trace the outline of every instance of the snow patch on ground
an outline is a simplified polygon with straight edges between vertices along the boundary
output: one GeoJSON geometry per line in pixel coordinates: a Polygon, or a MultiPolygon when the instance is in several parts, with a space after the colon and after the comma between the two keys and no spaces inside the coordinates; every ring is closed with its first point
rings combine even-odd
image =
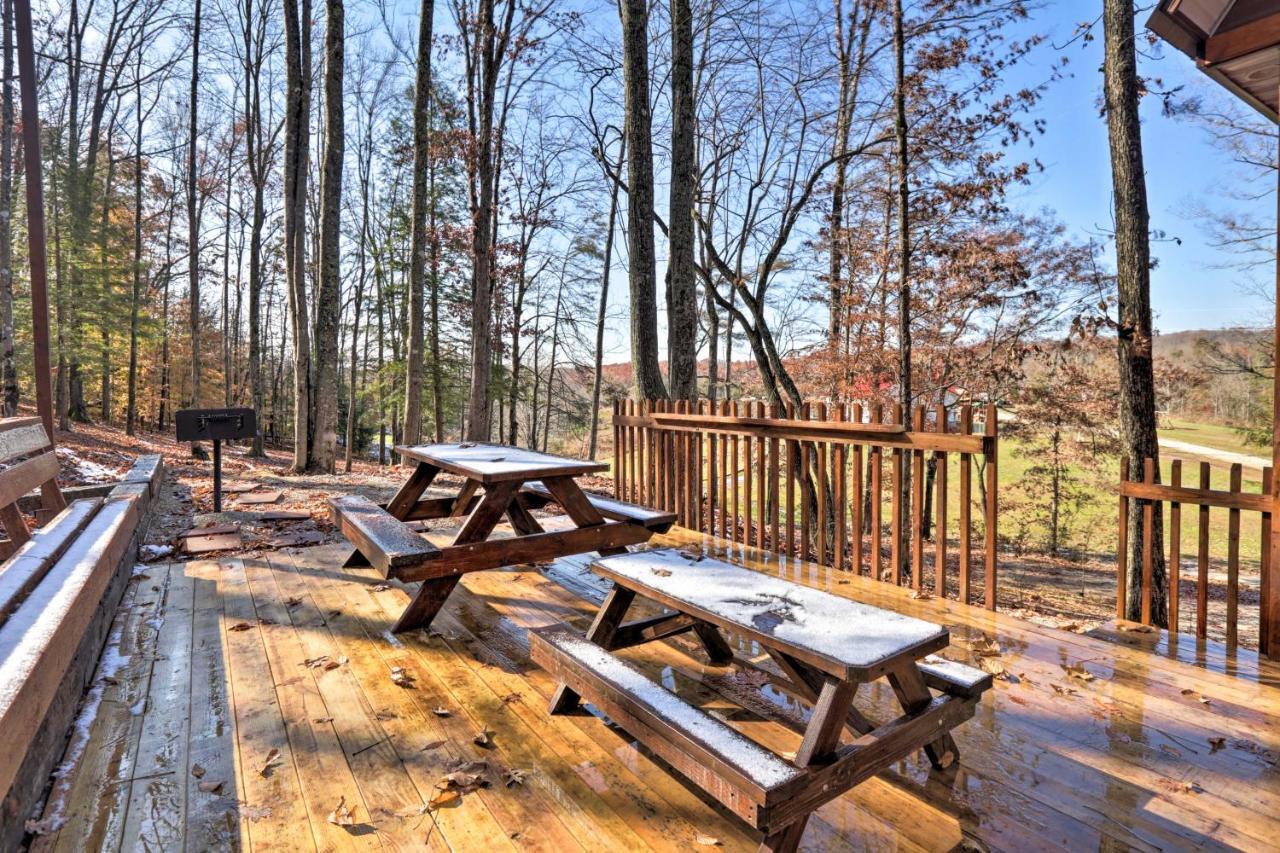
{"type": "Polygon", "coordinates": [[[108,483],[120,479],[120,472],[83,457],[67,447],[57,447],[56,451],[60,464],[76,469],[81,477],[88,484],[108,483]]]}
{"type": "Polygon", "coordinates": [[[144,544],[139,549],[140,558],[144,561],[154,561],[172,555],[175,549],[169,545],[164,545],[144,544]]]}

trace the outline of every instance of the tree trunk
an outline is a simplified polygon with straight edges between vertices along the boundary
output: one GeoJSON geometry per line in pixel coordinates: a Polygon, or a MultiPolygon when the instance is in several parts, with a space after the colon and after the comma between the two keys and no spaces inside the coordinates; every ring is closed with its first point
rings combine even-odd
{"type": "MultiPolygon", "coordinates": [[[[200,247],[199,242],[200,221],[197,194],[198,89],[200,65],[201,12],[202,0],[195,0],[193,14],[192,64],[190,84],[188,159],[186,179],[186,202],[188,226],[188,254],[191,356],[191,399],[193,408],[199,408],[201,403],[200,307],[199,266],[200,247]]],[[[197,452],[194,444],[191,451],[197,452]]]]}
{"type": "Polygon", "coordinates": [[[490,434],[490,385],[493,358],[492,337],[493,302],[492,248],[495,178],[493,126],[499,57],[495,55],[494,0],[480,0],[476,42],[480,72],[479,113],[476,146],[478,188],[472,226],[472,265],[471,379],[466,432],[469,441],[488,441],[490,434]]]}
{"type": "Polygon", "coordinates": [[[413,173],[408,350],[406,362],[406,379],[404,424],[405,440],[409,445],[421,442],[422,395],[425,364],[424,341],[424,298],[428,261],[428,240],[427,227],[428,205],[434,205],[434,199],[428,196],[428,172],[431,155],[432,44],[434,0],[421,0],[414,105],[414,168],[413,173]]]}
{"type": "Polygon", "coordinates": [[[620,4],[622,35],[628,174],[628,238],[631,309],[631,341],[634,394],[638,400],[665,398],[667,394],[661,373],[658,356],[655,257],[653,223],[654,191],[651,119],[649,96],[648,47],[648,8],[646,0],[622,0],[620,4]]]}
{"type": "MultiPolygon", "coordinates": [[[[589,459],[595,460],[597,451],[602,379],[602,365],[607,303],[620,185],[614,181],[611,191],[611,197],[602,267],[600,295],[598,304],[592,393],[591,420],[589,443],[589,459]]],[[[695,387],[694,392],[696,397],[696,361],[695,364],[695,387]]],[[[615,465],[619,463],[615,447],[615,465]]],[[[625,148],[619,155],[625,158],[625,148]]]]}
{"type": "Polygon", "coordinates": [[[129,330],[129,353],[126,412],[126,434],[131,436],[136,434],[137,412],[138,335],[139,315],[142,292],[143,172],[143,114],[141,73],[142,55],[140,51],[137,58],[137,81],[135,85],[135,140],[136,144],[134,178],[133,264],[129,330]]]}
{"type": "MultiPolygon", "coordinates": [[[[1135,475],[1142,472],[1146,458],[1154,460],[1157,481],[1160,469],[1156,426],[1150,293],[1149,218],[1145,184],[1139,112],[1139,90],[1132,0],[1104,0],[1103,18],[1105,35],[1104,90],[1113,182],[1118,304],[1118,347],[1121,436],[1123,450],[1135,475]]],[[[1160,505],[1156,504],[1151,548],[1153,556],[1151,600],[1151,618],[1154,625],[1167,626],[1167,590],[1160,505]]],[[[1136,620],[1141,614],[1144,539],[1140,513],[1131,513],[1129,535],[1129,567],[1127,617],[1136,620]]]]}
{"type": "Polygon", "coordinates": [[[694,400],[697,395],[697,305],[694,262],[694,237],[693,208],[696,162],[694,133],[695,113],[693,85],[693,25],[689,0],[671,0],[672,50],[671,86],[672,98],[672,146],[668,228],[669,254],[667,274],[668,332],[668,368],[672,399],[694,400]]]}
{"type": "Polygon", "coordinates": [[[309,130],[311,79],[310,44],[311,15],[310,0],[294,0],[284,0],[287,86],[284,155],[284,219],[286,276],[294,359],[294,454],[293,469],[300,472],[308,469],[311,463],[310,334],[306,281],[305,218],[309,152],[309,130]]]}
{"type": "Polygon", "coordinates": [[[14,339],[12,246],[13,230],[13,205],[12,201],[14,141],[15,128],[12,79],[13,75],[13,19],[12,0],[0,0],[3,4],[2,21],[3,78],[0,82],[0,412],[7,417],[16,416],[19,402],[14,339]]]}
{"type": "MultiPolygon", "coordinates": [[[[910,422],[913,406],[911,332],[911,246],[910,241],[908,132],[905,91],[905,39],[902,0],[894,0],[895,89],[894,93],[897,193],[898,238],[897,255],[899,278],[898,286],[899,324],[898,392],[905,419],[910,422]]],[[[902,514],[899,543],[900,566],[905,575],[910,565],[910,546],[912,525],[910,516],[911,496],[910,471],[908,466],[903,465],[903,476],[897,486],[902,514]]]]}

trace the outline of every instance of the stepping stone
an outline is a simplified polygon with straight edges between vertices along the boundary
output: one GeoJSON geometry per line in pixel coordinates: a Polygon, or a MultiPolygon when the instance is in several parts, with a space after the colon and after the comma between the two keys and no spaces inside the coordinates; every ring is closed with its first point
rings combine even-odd
{"type": "Polygon", "coordinates": [[[223,524],[203,527],[194,527],[178,535],[178,538],[189,538],[195,536],[210,536],[222,534],[235,533],[239,532],[239,526],[235,524],[223,524]]]}
{"type": "Polygon", "coordinates": [[[219,533],[208,535],[190,536],[185,539],[183,545],[185,552],[190,554],[205,553],[216,551],[231,551],[238,550],[243,546],[240,534],[238,530],[232,533],[219,533]]]}
{"type": "Polygon", "coordinates": [[[269,510],[261,513],[258,517],[258,520],[265,521],[299,521],[308,520],[312,517],[310,513],[297,511],[273,510],[269,510]]]}
{"type": "Polygon", "coordinates": [[[236,497],[237,503],[241,505],[250,505],[275,503],[281,500],[283,493],[277,490],[276,491],[258,492],[257,491],[243,494],[236,497]]]}

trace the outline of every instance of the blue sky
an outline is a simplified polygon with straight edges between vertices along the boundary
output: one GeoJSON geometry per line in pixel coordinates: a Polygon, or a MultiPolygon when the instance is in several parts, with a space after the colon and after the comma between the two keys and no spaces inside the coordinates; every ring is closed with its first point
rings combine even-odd
{"type": "MultiPolygon", "coordinates": [[[[1169,240],[1152,245],[1159,263],[1152,276],[1152,296],[1157,328],[1163,332],[1240,325],[1271,324],[1271,306],[1245,290],[1246,274],[1230,268],[1231,255],[1208,244],[1204,237],[1205,226],[1187,211],[1194,196],[1213,206],[1224,188],[1238,183],[1245,178],[1227,154],[1215,148],[1207,131],[1188,120],[1162,117],[1157,97],[1143,101],[1143,140],[1152,229],[1180,239],[1181,245],[1169,240]]],[[[1046,168],[1019,196],[1026,208],[1050,207],[1078,235],[1110,230],[1110,169],[1105,122],[1096,107],[1101,90],[1101,32],[1097,40],[1083,48],[1078,42],[1064,49],[1072,76],[1052,84],[1038,111],[1049,125],[1032,150],[1046,168]]],[[[1142,73],[1160,77],[1166,88],[1184,84],[1212,99],[1231,97],[1194,68],[1192,61],[1169,47],[1156,60],[1142,59],[1142,73]]],[[[1096,14],[1101,4],[1058,1],[1035,15],[1034,30],[1048,33],[1055,44],[1064,45],[1087,13],[1096,14]]],[[[1043,48],[1022,72],[1028,82],[1044,78],[1059,51],[1043,48]]],[[[1258,201],[1262,222],[1275,220],[1273,195],[1258,201]]]]}

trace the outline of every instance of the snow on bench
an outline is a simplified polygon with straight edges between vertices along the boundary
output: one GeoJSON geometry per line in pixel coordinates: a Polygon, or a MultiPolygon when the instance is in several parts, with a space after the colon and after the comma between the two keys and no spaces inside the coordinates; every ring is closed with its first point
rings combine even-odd
{"type": "Polygon", "coordinates": [[[419,565],[440,556],[440,551],[406,523],[399,520],[364,496],[358,495],[344,495],[329,499],[333,520],[342,533],[363,556],[386,577],[392,577],[400,569],[419,565]]]}
{"type": "Polygon", "coordinates": [[[662,604],[733,631],[759,637],[763,641],[842,679],[871,681],[907,661],[915,661],[948,645],[949,633],[940,625],[878,608],[769,575],[706,557],[692,557],[674,549],[661,549],[602,558],[592,565],[597,573],[662,604]]]}
{"type": "MultiPolygon", "coordinates": [[[[632,522],[659,533],[664,533],[675,523],[676,517],[675,513],[663,511],[621,501],[604,496],[583,492],[587,499],[605,519],[632,522]]],[[[555,497],[547,487],[538,480],[524,484],[522,492],[548,502],[555,502],[555,497]]]]}
{"type": "Polygon", "coordinates": [[[530,646],[533,660],[615,721],[629,733],[716,798],[760,829],[761,807],[778,801],[807,776],[807,771],[796,767],[716,718],[691,705],[647,677],[636,668],[568,628],[556,625],[530,630],[530,646]]]}

